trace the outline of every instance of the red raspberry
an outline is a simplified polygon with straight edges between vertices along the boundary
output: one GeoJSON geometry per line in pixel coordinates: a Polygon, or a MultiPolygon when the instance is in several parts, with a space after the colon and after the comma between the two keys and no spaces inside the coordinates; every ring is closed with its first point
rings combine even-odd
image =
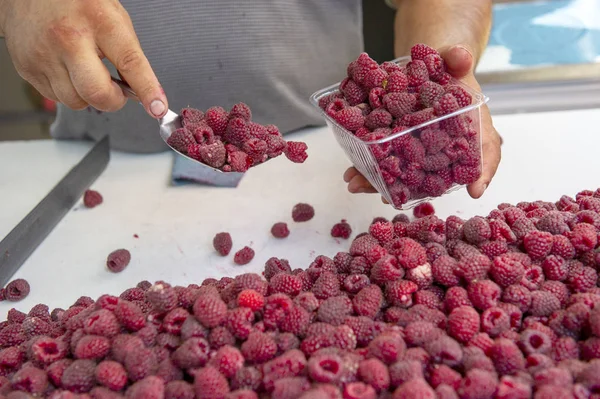
{"type": "Polygon", "coordinates": [[[246,339],[252,329],[252,324],[254,320],[254,314],[251,309],[245,308],[235,308],[228,311],[224,323],[226,328],[237,338],[242,339],[246,339]]]}
{"type": "Polygon", "coordinates": [[[553,246],[553,237],[551,233],[538,231],[530,231],[524,238],[523,244],[527,252],[532,258],[536,259],[540,259],[545,257],[550,254],[553,246]]]}
{"type": "Polygon", "coordinates": [[[369,352],[369,356],[376,358],[389,365],[393,364],[402,357],[406,349],[406,345],[403,340],[402,337],[397,334],[391,333],[383,333],[375,338],[368,346],[369,352]]]}
{"type": "Polygon", "coordinates": [[[377,87],[372,89],[369,93],[368,97],[370,106],[373,110],[376,109],[383,107],[384,103],[383,102],[383,97],[387,94],[385,89],[381,87],[377,87]]]}
{"type": "Polygon", "coordinates": [[[347,220],[342,220],[341,222],[334,225],[331,230],[331,236],[336,238],[340,238],[347,239],[351,236],[352,232],[351,226],[345,221],[347,220]]]}
{"type": "Polygon", "coordinates": [[[439,55],[438,51],[424,44],[415,44],[411,49],[411,59],[414,60],[424,60],[426,56],[431,55],[439,55]]]}
{"type": "Polygon", "coordinates": [[[370,129],[373,130],[380,128],[384,128],[390,126],[392,122],[392,115],[386,110],[382,108],[379,108],[374,110],[366,116],[365,121],[365,126],[370,129]]]}
{"type": "Polygon", "coordinates": [[[471,306],[460,306],[452,310],[448,317],[448,334],[461,342],[465,343],[469,341],[479,332],[480,326],[480,318],[477,312],[471,306]]]}
{"type": "Polygon", "coordinates": [[[489,371],[478,369],[472,369],[467,372],[456,391],[460,398],[469,399],[493,397],[498,383],[496,375],[489,371]]]}
{"type": "Polygon", "coordinates": [[[404,276],[404,270],[399,264],[396,257],[390,255],[386,255],[375,263],[371,270],[370,279],[373,283],[378,284],[385,284],[386,281],[391,281],[395,280],[404,276]]]}
{"type": "Polygon", "coordinates": [[[465,222],[463,226],[463,231],[466,239],[470,242],[474,244],[478,244],[490,239],[491,237],[491,230],[490,225],[487,220],[481,217],[473,217],[465,222]]]}
{"type": "Polygon", "coordinates": [[[567,278],[568,272],[567,264],[563,258],[554,255],[550,255],[545,258],[542,263],[542,267],[545,276],[547,280],[553,280],[562,281],[567,278]]]}
{"type": "Polygon", "coordinates": [[[274,381],[288,377],[292,377],[300,375],[305,369],[307,365],[307,361],[306,358],[302,352],[298,350],[290,350],[282,355],[264,364],[263,369],[263,382],[267,390],[272,390],[274,381]]]}
{"type": "Polygon", "coordinates": [[[176,292],[174,288],[166,286],[160,282],[153,285],[146,293],[146,298],[157,312],[162,313],[168,312],[176,307],[178,303],[178,297],[176,292]]]}
{"type": "Polygon", "coordinates": [[[194,390],[192,385],[184,381],[178,380],[174,380],[169,382],[165,385],[164,392],[164,399],[194,399],[195,395],[194,390]]]}
{"type": "Polygon", "coordinates": [[[469,300],[472,302],[475,308],[482,311],[493,306],[496,306],[501,295],[501,291],[500,287],[490,280],[473,281],[468,287],[469,300]]]}
{"type": "Polygon", "coordinates": [[[491,268],[491,275],[493,280],[502,287],[507,287],[513,284],[515,284],[521,281],[525,273],[525,268],[521,261],[510,254],[504,254],[494,258],[491,268]]]}
{"type": "Polygon", "coordinates": [[[230,333],[228,329],[224,327],[217,327],[213,328],[209,334],[208,338],[211,348],[217,349],[225,345],[231,345],[235,344],[236,340],[234,336],[230,333]]]}
{"type": "Polygon", "coordinates": [[[378,245],[378,241],[370,235],[365,235],[361,236],[357,236],[353,241],[350,247],[349,251],[350,255],[357,257],[358,256],[365,257],[369,252],[373,246],[378,245]]]}
{"type": "Polygon", "coordinates": [[[226,129],[229,117],[227,112],[223,108],[219,107],[211,107],[206,111],[205,116],[205,120],[209,127],[213,130],[215,134],[220,135],[224,134],[226,129]]]}
{"type": "Polygon", "coordinates": [[[427,67],[425,63],[422,60],[416,59],[407,64],[406,69],[406,74],[408,78],[408,82],[410,87],[418,88],[420,86],[424,83],[429,80],[429,75],[427,67]]]}
{"type": "Polygon", "coordinates": [[[338,123],[344,128],[350,131],[354,132],[365,125],[365,118],[362,111],[359,107],[354,106],[339,110],[333,115],[333,119],[338,123]]]}
{"type": "Polygon", "coordinates": [[[389,282],[386,286],[386,297],[393,306],[397,306],[407,308],[411,306],[413,302],[412,295],[418,290],[418,286],[414,283],[410,281],[404,280],[398,280],[389,282]]]}
{"type": "Polygon", "coordinates": [[[236,252],[236,253],[234,257],[234,262],[238,265],[245,265],[249,263],[254,257],[255,253],[253,249],[247,246],[236,252]]]}
{"type": "Polygon", "coordinates": [[[257,311],[263,308],[265,301],[263,295],[252,289],[244,290],[238,295],[237,301],[238,306],[250,308],[253,311],[257,311]]]}
{"type": "Polygon", "coordinates": [[[145,326],[146,322],[146,318],[142,310],[135,304],[131,302],[124,300],[119,300],[116,308],[115,309],[114,314],[121,325],[130,331],[137,331],[141,329],[145,326]]]}
{"type": "Polygon", "coordinates": [[[470,282],[470,281],[479,280],[485,279],[490,268],[491,263],[488,257],[484,255],[480,254],[469,254],[461,258],[459,262],[459,272],[465,281],[470,282]]]}
{"type": "Polygon", "coordinates": [[[482,331],[486,333],[493,338],[508,330],[511,327],[509,315],[500,307],[492,307],[487,309],[482,313],[481,318],[481,325],[482,331]]]}
{"type": "Polygon", "coordinates": [[[472,96],[465,89],[460,86],[456,85],[450,85],[445,88],[446,92],[452,94],[457,101],[460,108],[466,107],[472,104],[472,96]]]}
{"type": "MultiPolygon", "coordinates": [[[[383,98],[383,103],[385,107],[394,118],[401,118],[406,115],[410,114],[415,111],[417,100],[416,94],[401,92],[392,92],[387,94],[383,98]]],[[[397,130],[402,132],[402,129],[397,130]]]]}
{"type": "Polygon", "coordinates": [[[347,276],[344,280],[343,285],[344,290],[349,293],[354,294],[358,293],[361,289],[369,285],[371,283],[367,275],[361,274],[352,274],[347,276]]]}
{"type": "Polygon", "coordinates": [[[308,156],[306,152],[308,148],[305,142],[300,142],[288,141],[284,150],[285,156],[291,161],[295,163],[302,163],[306,160],[308,156]]]}
{"type": "MultiPolygon", "coordinates": [[[[199,145],[206,144],[212,144],[215,140],[215,136],[213,131],[206,122],[203,122],[190,125],[184,127],[194,136],[194,138],[199,145]]],[[[196,146],[192,145],[188,146],[188,155],[196,159],[198,159],[190,153],[190,149],[196,146]]]]}
{"type": "Polygon", "coordinates": [[[284,259],[280,259],[273,257],[268,260],[265,264],[265,268],[264,275],[268,282],[273,276],[279,273],[291,273],[291,268],[288,261],[284,259]]]}
{"type": "Polygon", "coordinates": [[[84,322],[84,331],[86,334],[99,335],[110,337],[117,335],[120,331],[120,326],[117,319],[113,313],[104,309],[92,313],[84,322]]]}
{"type": "Polygon", "coordinates": [[[191,157],[200,161],[214,168],[221,168],[225,163],[227,159],[227,154],[225,147],[221,141],[217,141],[208,144],[198,145],[193,145],[188,148],[188,153],[191,157]]]}
{"type": "Polygon", "coordinates": [[[239,117],[235,117],[229,119],[225,133],[224,138],[227,142],[237,146],[237,147],[241,148],[245,142],[251,138],[250,134],[249,123],[244,119],[239,117]]]}
{"type": "Polygon", "coordinates": [[[529,311],[533,316],[549,316],[556,310],[560,309],[560,302],[555,296],[548,292],[538,290],[531,293],[532,302],[529,311]]]}
{"type": "Polygon", "coordinates": [[[196,141],[192,133],[186,129],[182,128],[178,128],[172,133],[167,140],[167,144],[179,152],[186,154],[187,150],[190,145],[196,144],[196,141]]]}
{"type": "MultiPolygon", "coordinates": [[[[30,367],[22,368],[12,376],[11,381],[12,388],[18,391],[22,391],[27,392],[37,397],[44,394],[48,386],[48,378],[46,372],[31,365],[30,367]]],[[[9,395],[10,397],[14,395],[9,395]]]]}
{"type": "Polygon", "coordinates": [[[387,82],[385,86],[385,90],[389,93],[402,93],[406,91],[408,87],[409,82],[407,77],[401,70],[397,70],[390,73],[387,78],[387,82]]]}
{"type": "Polygon", "coordinates": [[[453,387],[453,388],[458,387],[461,381],[461,374],[446,365],[442,364],[443,365],[435,365],[430,372],[430,376],[429,380],[432,387],[436,388],[441,385],[445,385],[453,387]]]}
{"type": "Polygon", "coordinates": [[[109,360],[100,362],[95,370],[95,378],[98,383],[114,391],[119,391],[123,389],[127,383],[127,373],[121,364],[117,362],[109,360]]]}
{"type": "Polygon", "coordinates": [[[402,360],[395,363],[389,367],[390,379],[392,387],[396,387],[400,386],[406,382],[415,379],[424,379],[423,370],[423,365],[419,362],[415,360],[402,360]]]}
{"type": "Polygon", "coordinates": [[[365,384],[361,382],[351,382],[353,383],[346,384],[344,388],[343,397],[345,399],[376,399],[377,395],[375,390],[372,386],[365,384]]]}
{"type": "Polygon", "coordinates": [[[539,219],[536,225],[539,230],[548,232],[552,234],[561,235],[569,231],[570,231],[569,227],[566,222],[564,216],[559,212],[550,212],[539,219]]]}
{"type": "Polygon", "coordinates": [[[220,232],[222,233],[217,233],[213,239],[213,246],[218,253],[222,256],[227,256],[230,252],[232,248],[232,242],[231,235],[226,232],[220,232]]]}
{"type": "Polygon", "coordinates": [[[433,108],[426,108],[403,116],[401,122],[404,125],[411,127],[423,124],[435,118],[435,114],[433,108]]]}
{"type": "Polygon", "coordinates": [[[418,378],[408,381],[400,386],[394,391],[393,398],[396,399],[434,399],[438,397],[435,392],[431,387],[425,380],[418,378]]]}
{"type": "Polygon", "coordinates": [[[570,288],[574,292],[585,292],[596,286],[598,278],[597,272],[593,268],[587,267],[582,267],[574,270],[568,275],[567,282],[570,288]]]}
{"type": "Polygon", "coordinates": [[[446,84],[444,77],[446,68],[444,61],[440,55],[436,53],[432,53],[425,56],[423,60],[427,67],[430,78],[433,80],[440,82],[440,84],[446,84]]]}
{"type": "Polygon", "coordinates": [[[228,378],[233,377],[242,366],[243,368],[244,358],[239,350],[233,346],[225,345],[219,349],[209,361],[209,365],[215,368],[223,375],[228,378]]]}
{"type": "Polygon", "coordinates": [[[231,108],[229,115],[229,119],[238,117],[243,119],[247,121],[251,121],[252,117],[252,114],[250,108],[245,103],[241,102],[236,104],[231,108]]]}
{"type": "Polygon", "coordinates": [[[315,212],[313,207],[311,205],[304,203],[298,203],[293,207],[292,212],[292,219],[296,222],[305,222],[311,220],[314,216],[315,212]]]}
{"type": "Polygon", "coordinates": [[[495,219],[490,220],[491,238],[493,240],[497,240],[502,239],[509,243],[515,242],[517,239],[515,235],[512,231],[507,223],[503,220],[495,219]]]}
{"type": "Polygon", "coordinates": [[[528,269],[526,269],[525,274],[520,284],[531,290],[535,290],[539,288],[541,284],[544,280],[543,272],[541,268],[537,266],[533,266],[528,269]]]}
{"type": "Polygon", "coordinates": [[[352,300],[355,313],[360,316],[365,316],[373,318],[380,310],[383,303],[383,295],[380,288],[376,285],[372,284],[362,289],[352,300]]]}
{"type": "Polygon", "coordinates": [[[515,235],[519,240],[524,238],[528,233],[535,230],[535,226],[532,220],[525,217],[521,217],[514,222],[511,227],[515,235]]]}
{"type": "Polygon", "coordinates": [[[419,87],[419,100],[421,104],[424,108],[433,107],[439,98],[443,96],[445,91],[443,87],[437,83],[431,81],[427,81],[419,87]]]}
{"type": "Polygon", "coordinates": [[[359,377],[366,383],[370,385],[378,392],[388,389],[390,382],[389,372],[384,363],[377,359],[368,359],[360,362],[358,372],[359,377]]]}
{"type": "Polygon", "coordinates": [[[83,203],[84,201],[84,206],[88,208],[93,208],[103,203],[103,198],[101,194],[97,191],[88,189],[84,192],[83,203]]]}
{"type": "Polygon", "coordinates": [[[459,272],[459,266],[457,261],[453,258],[447,255],[443,255],[434,261],[432,267],[432,272],[434,280],[438,283],[445,286],[450,287],[458,285],[460,281],[459,272]]]}
{"type": "Polygon", "coordinates": [[[388,76],[387,72],[383,69],[378,67],[369,70],[365,75],[363,83],[366,89],[369,90],[376,87],[384,87],[386,83],[385,83],[388,76]]]}
{"type": "Polygon", "coordinates": [[[338,277],[333,273],[327,271],[323,271],[318,278],[312,288],[312,291],[317,298],[322,299],[327,299],[327,298],[339,295],[340,291],[340,283],[338,277]]]}
{"type": "Polygon", "coordinates": [[[468,297],[468,293],[464,288],[460,287],[452,287],[447,290],[444,300],[444,308],[447,314],[448,313],[461,306],[467,306],[471,307],[473,306],[468,297]]]}
{"type": "Polygon", "coordinates": [[[289,377],[274,381],[274,385],[272,395],[279,398],[286,399],[299,398],[303,397],[303,393],[311,391],[311,385],[309,381],[306,377],[289,377]]]}
{"type": "Polygon", "coordinates": [[[434,112],[436,116],[442,116],[450,114],[460,109],[457,99],[450,93],[447,93],[442,95],[433,102],[433,106],[434,112]]]}
{"type": "Polygon", "coordinates": [[[428,154],[437,154],[449,145],[450,139],[446,132],[442,130],[438,129],[431,128],[427,128],[422,131],[420,135],[420,139],[428,154]]]}
{"type": "Polygon", "coordinates": [[[196,398],[200,399],[221,398],[229,393],[229,385],[227,380],[217,369],[210,367],[205,367],[197,371],[194,376],[194,387],[196,394],[196,398]]]}
{"type": "Polygon", "coordinates": [[[521,333],[519,344],[522,351],[527,355],[535,354],[536,353],[543,354],[547,353],[551,350],[552,344],[550,337],[546,334],[541,331],[527,329],[521,333]]]}
{"type": "Polygon", "coordinates": [[[280,222],[276,223],[272,226],[271,231],[272,235],[276,238],[285,238],[289,236],[290,232],[286,223],[280,222]]]}
{"type": "Polygon", "coordinates": [[[343,376],[344,369],[343,362],[340,356],[332,353],[318,353],[313,355],[308,362],[308,375],[314,382],[323,383],[338,383],[343,376]]]}
{"type": "Polygon", "coordinates": [[[30,289],[30,285],[26,280],[22,279],[17,279],[10,282],[6,287],[4,293],[6,300],[13,302],[19,301],[25,298],[29,295],[30,289]]]}
{"type": "Polygon", "coordinates": [[[368,95],[366,91],[363,88],[350,78],[346,78],[340,83],[339,90],[344,96],[350,105],[355,105],[359,104],[363,102],[367,99],[368,95]]]}
{"type": "Polygon", "coordinates": [[[434,340],[440,337],[443,333],[440,329],[434,326],[431,322],[425,321],[412,321],[405,327],[404,334],[404,339],[408,345],[415,346],[423,346],[426,342],[434,340]]]}
{"type": "Polygon", "coordinates": [[[549,292],[559,299],[562,307],[566,303],[569,296],[569,291],[566,285],[560,282],[556,281],[546,281],[541,284],[540,290],[549,292]]]}
{"type": "Polygon", "coordinates": [[[445,384],[442,384],[437,387],[435,391],[438,399],[458,399],[458,395],[453,387],[450,386],[445,384]]]}
{"type": "Polygon", "coordinates": [[[229,170],[225,170],[225,166],[223,170],[229,172],[229,171],[238,172],[242,173],[247,171],[252,165],[252,161],[250,157],[245,153],[241,151],[235,151],[228,154],[227,159],[228,164],[232,168],[229,170]]]}
{"type": "Polygon", "coordinates": [[[331,297],[322,302],[318,309],[317,316],[317,320],[336,326],[342,324],[344,320],[352,311],[352,303],[349,298],[342,296],[338,296],[336,297],[331,297]]]}
{"type": "MultiPolygon", "coordinates": [[[[68,349],[67,345],[61,340],[42,336],[37,338],[33,341],[29,350],[29,358],[44,366],[60,360],[66,357],[68,349]]],[[[15,354],[16,347],[11,347],[0,352],[0,363],[4,366],[9,366],[15,368],[21,364],[22,358],[22,353],[19,349],[15,354]]]]}
{"type": "Polygon", "coordinates": [[[416,284],[419,289],[423,289],[428,288],[432,285],[433,281],[433,275],[429,263],[425,263],[422,265],[417,267],[406,271],[406,279],[416,284]]]}
{"type": "Polygon", "coordinates": [[[105,357],[109,353],[110,349],[110,342],[108,338],[101,336],[90,335],[86,335],[81,338],[77,343],[75,349],[74,354],[77,358],[82,359],[100,359],[105,357]]]}
{"type": "Polygon", "coordinates": [[[63,372],[61,379],[61,384],[62,388],[78,393],[82,393],[90,391],[95,384],[95,369],[96,365],[94,361],[90,360],[74,360],[63,372]]]}
{"type": "Polygon", "coordinates": [[[502,375],[510,375],[525,368],[525,360],[522,353],[514,342],[504,338],[498,338],[490,350],[490,357],[494,363],[497,371],[502,375]]]}
{"type": "Polygon", "coordinates": [[[227,310],[227,305],[218,297],[211,295],[200,295],[194,304],[193,311],[195,316],[205,327],[210,328],[216,327],[224,320],[227,310]]]}

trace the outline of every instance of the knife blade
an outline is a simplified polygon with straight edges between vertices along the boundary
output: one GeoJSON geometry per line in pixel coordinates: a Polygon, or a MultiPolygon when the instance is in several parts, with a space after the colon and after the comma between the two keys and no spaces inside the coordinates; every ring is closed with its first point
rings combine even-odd
{"type": "Polygon", "coordinates": [[[71,169],[62,179],[35,207],[22,221],[17,224],[0,243],[0,287],[3,287],[35,250],[51,232],[65,215],[81,197],[86,189],[100,176],[108,164],[110,157],[109,137],[107,135],[93,146],[80,162],[71,169]]]}

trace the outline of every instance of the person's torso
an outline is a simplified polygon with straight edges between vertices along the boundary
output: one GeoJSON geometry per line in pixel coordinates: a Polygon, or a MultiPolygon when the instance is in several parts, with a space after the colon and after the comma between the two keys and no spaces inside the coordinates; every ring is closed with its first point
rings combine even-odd
{"type": "MultiPolygon", "coordinates": [[[[308,99],[314,91],[344,78],[346,66],[363,50],[361,0],[256,0],[244,2],[232,0],[180,0],[169,2],[162,0],[120,0],[131,16],[143,49],[168,96],[170,108],[176,112],[187,106],[203,109],[218,105],[228,109],[237,102],[245,102],[251,107],[255,120],[260,123],[277,125],[283,133],[307,126],[323,124],[319,114],[309,103],[308,99]]],[[[146,152],[158,151],[165,148],[158,134],[156,121],[148,116],[139,104],[128,102],[124,109],[116,113],[98,113],[92,110],[75,112],[60,106],[56,123],[52,127],[52,134],[59,138],[98,138],[109,132],[113,147],[127,151],[146,152]]],[[[111,72],[117,77],[115,70],[110,66],[111,72]]]]}

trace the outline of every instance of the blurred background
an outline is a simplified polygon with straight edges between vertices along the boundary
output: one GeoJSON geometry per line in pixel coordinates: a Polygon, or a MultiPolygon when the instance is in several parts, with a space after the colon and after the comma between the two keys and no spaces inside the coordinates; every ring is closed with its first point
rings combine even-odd
{"type": "MultiPolygon", "coordinates": [[[[597,82],[600,76],[600,0],[550,0],[544,1],[496,0],[494,7],[494,24],[489,46],[480,63],[477,71],[481,83],[495,101],[492,111],[507,113],[596,106],[600,99],[597,82]],[[507,90],[520,90],[521,103],[514,104],[514,95],[505,95],[507,90]],[[577,94],[571,100],[563,95],[565,90],[573,94],[582,89],[590,98],[577,94]],[[549,90],[557,96],[554,100],[549,97],[549,90]],[[504,105],[503,98],[508,99],[504,105]]],[[[4,44],[0,38],[0,140],[24,140],[48,138],[48,127],[53,118],[55,105],[43,98],[18,76],[12,65],[4,44]]],[[[378,62],[393,59],[393,24],[395,11],[386,6],[384,0],[363,0],[365,50],[378,62]]]]}

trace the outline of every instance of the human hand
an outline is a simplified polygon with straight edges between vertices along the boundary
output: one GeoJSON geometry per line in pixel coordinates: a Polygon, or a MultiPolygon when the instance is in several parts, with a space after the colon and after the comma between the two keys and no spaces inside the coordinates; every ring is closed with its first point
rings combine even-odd
{"type": "MultiPolygon", "coordinates": [[[[478,198],[482,196],[495,174],[501,158],[501,149],[502,139],[494,127],[488,106],[484,104],[481,108],[482,132],[483,166],[482,173],[479,179],[475,182],[468,185],[467,189],[472,198],[478,198]]],[[[446,63],[449,73],[454,77],[462,81],[474,89],[480,91],[481,89],[474,75],[475,62],[471,51],[463,46],[454,46],[450,48],[439,50],[446,63]]],[[[352,193],[375,193],[376,191],[365,177],[352,166],[344,174],[344,180],[348,185],[348,190],[352,193]]]]}
{"type": "Polygon", "coordinates": [[[98,0],[94,1],[80,0],[0,0],[0,36],[4,35],[9,53],[18,73],[48,99],[60,102],[73,109],[83,109],[90,106],[102,111],[115,111],[123,107],[127,100],[122,90],[111,79],[110,73],[101,60],[106,56],[137,94],[146,110],[154,118],[162,117],[168,109],[166,96],[141,48],[129,16],[118,0],[98,0]]]}

